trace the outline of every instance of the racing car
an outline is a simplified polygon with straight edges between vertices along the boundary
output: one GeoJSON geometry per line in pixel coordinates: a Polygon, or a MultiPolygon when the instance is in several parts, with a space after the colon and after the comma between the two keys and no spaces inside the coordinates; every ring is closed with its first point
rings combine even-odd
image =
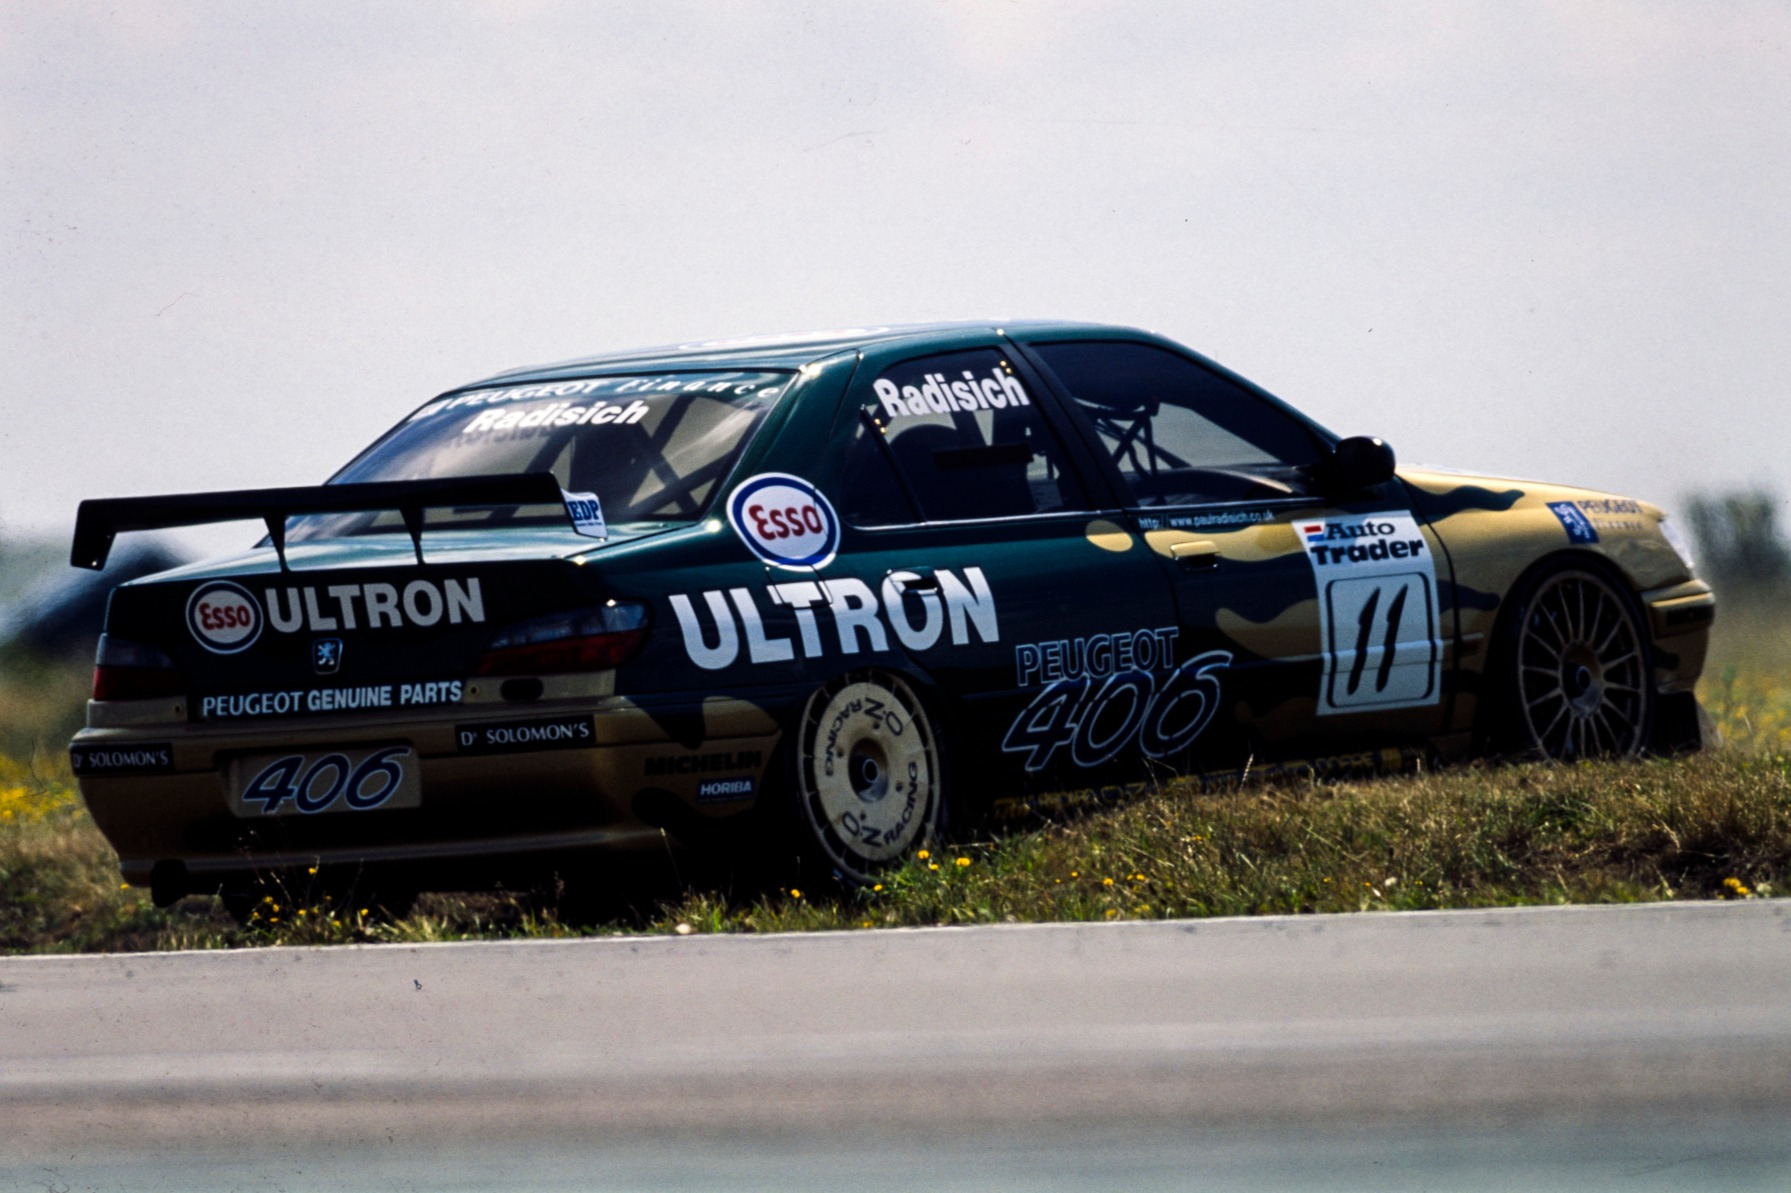
{"type": "Polygon", "coordinates": [[[502,373],[426,401],[321,486],[84,501],[71,562],[97,569],[120,532],[257,518],[267,535],[248,551],[131,581],[111,596],[85,727],[71,742],[71,767],[130,884],[148,885],[158,903],[218,889],[239,905],[266,877],[318,866],[423,888],[462,888],[517,869],[593,873],[634,851],[776,838],[803,864],[849,885],[869,883],[951,827],[1031,814],[1063,793],[1116,791],[1170,774],[1296,766],[1315,771],[1389,770],[1491,752],[1567,760],[1696,746],[1698,680],[1715,603],[1664,513],[1646,502],[1581,489],[1400,466],[1382,439],[1338,436],[1209,358],[1129,327],[1035,321],[907,326],[683,344],[502,373]]]}

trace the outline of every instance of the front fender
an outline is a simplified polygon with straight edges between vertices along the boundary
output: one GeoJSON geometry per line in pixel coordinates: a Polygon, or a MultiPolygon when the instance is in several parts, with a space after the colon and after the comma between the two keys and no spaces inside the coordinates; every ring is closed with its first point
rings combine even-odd
{"type": "Polygon", "coordinates": [[[1645,609],[1646,631],[1655,647],[1656,685],[1663,692],[1690,690],[1702,667],[1714,600],[1661,531],[1666,514],[1653,504],[1595,491],[1531,481],[1461,475],[1403,468],[1398,475],[1411,496],[1415,512],[1435,531],[1445,550],[1452,577],[1442,599],[1458,613],[1455,659],[1459,695],[1451,720],[1453,729],[1465,729],[1475,724],[1481,683],[1499,617],[1507,598],[1525,574],[1550,558],[1578,555],[1600,559],[1620,575],[1645,609]]]}

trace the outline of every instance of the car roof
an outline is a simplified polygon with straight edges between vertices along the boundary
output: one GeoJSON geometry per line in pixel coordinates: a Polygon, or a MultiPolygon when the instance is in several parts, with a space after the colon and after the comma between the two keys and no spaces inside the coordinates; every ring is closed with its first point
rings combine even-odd
{"type": "Polygon", "coordinates": [[[464,389],[614,371],[713,369],[793,369],[841,352],[906,340],[921,344],[930,339],[950,339],[975,331],[1018,330],[1030,333],[1072,331],[1108,333],[1133,330],[1112,325],[1056,320],[1020,319],[986,319],[755,335],[618,351],[508,370],[457,388],[464,389]]]}

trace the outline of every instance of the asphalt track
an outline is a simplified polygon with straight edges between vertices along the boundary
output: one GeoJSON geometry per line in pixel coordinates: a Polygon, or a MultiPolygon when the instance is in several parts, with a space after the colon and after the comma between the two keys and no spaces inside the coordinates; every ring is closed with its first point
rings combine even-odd
{"type": "Polygon", "coordinates": [[[642,938],[0,960],[0,1189],[1091,1189],[1691,1189],[1791,1187],[1791,905],[1760,902],[895,931],[768,937],[642,938]]]}

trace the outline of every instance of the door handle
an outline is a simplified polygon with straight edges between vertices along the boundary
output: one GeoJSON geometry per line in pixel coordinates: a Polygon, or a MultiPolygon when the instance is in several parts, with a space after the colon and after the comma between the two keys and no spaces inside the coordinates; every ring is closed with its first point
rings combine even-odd
{"type": "Polygon", "coordinates": [[[1170,555],[1181,568],[1192,570],[1209,570],[1219,567],[1221,558],[1218,546],[1210,541],[1174,543],[1170,548],[1170,555]]]}

